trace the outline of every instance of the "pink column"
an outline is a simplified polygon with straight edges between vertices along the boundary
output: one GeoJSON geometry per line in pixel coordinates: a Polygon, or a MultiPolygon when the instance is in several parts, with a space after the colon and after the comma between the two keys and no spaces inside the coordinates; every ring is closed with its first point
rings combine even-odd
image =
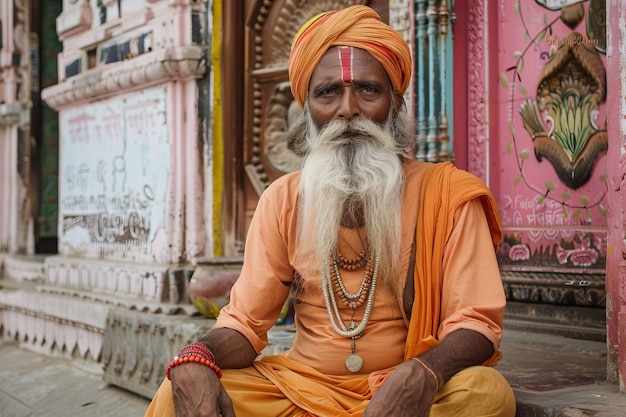
{"type": "Polygon", "coordinates": [[[609,353],[608,376],[610,381],[616,383],[620,381],[620,390],[625,392],[624,381],[626,374],[626,249],[624,243],[626,226],[624,193],[626,188],[626,28],[624,24],[626,13],[622,0],[609,0],[606,5],[607,11],[607,100],[608,113],[607,118],[609,142],[609,148],[607,161],[610,178],[608,225],[608,250],[606,272],[607,318],[607,340],[609,353]]]}

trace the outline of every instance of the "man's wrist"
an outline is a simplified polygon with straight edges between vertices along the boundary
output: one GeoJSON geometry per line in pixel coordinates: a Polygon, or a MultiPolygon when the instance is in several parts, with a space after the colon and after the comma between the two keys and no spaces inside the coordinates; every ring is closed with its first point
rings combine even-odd
{"type": "Polygon", "coordinates": [[[442,385],[440,382],[441,378],[438,377],[434,370],[430,367],[418,357],[417,356],[411,358],[419,363],[421,367],[422,367],[435,383],[436,389],[438,390],[441,386],[442,385]]]}
{"type": "Polygon", "coordinates": [[[167,379],[171,379],[170,376],[171,369],[183,363],[197,363],[210,367],[220,379],[222,375],[222,370],[215,364],[215,357],[206,344],[200,342],[196,342],[185,346],[181,350],[170,363],[167,367],[165,371],[167,379]]]}

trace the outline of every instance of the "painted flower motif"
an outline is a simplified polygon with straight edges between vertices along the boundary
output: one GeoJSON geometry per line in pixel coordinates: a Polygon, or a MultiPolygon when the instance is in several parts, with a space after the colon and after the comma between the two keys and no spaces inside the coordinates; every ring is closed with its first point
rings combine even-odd
{"type": "Polygon", "coordinates": [[[594,235],[594,247],[599,249],[601,257],[602,256],[606,256],[606,245],[604,241],[604,237],[598,234],[599,235],[594,235]]]}
{"type": "Polygon", "coordinates": [[[559,246],[556,251],[557,258],[560,264],[564,264],[568,262],[568,260],[575,266],[584,267],[588,267],[593,265],[597,262],[599,255],[598,251],[595,249],[590,247],[591,243],[589,237],[585,237],[580,242],[574,241],[574,249],[566,250],[559,246]]]}
{"type": "Polygon", "coordinates": [[[508,256],[513,261],[525,261],[530,259],[530,250],[528,246],[523,244],[518,244],[511,246],[508,256]]]}
{"type": "Polygon", "coordinates": [[[556,250],[556,255],[558,262],[562,265],[567,263],[571,251],[563,249],[561,246],[558,246],[556,250]]]}
{"type": "Polygon", "coordinates": [[[580,250],[574,250],[570,257],[572,264],[576,266],[587,267],[591,266],[595,264],[598,258],[598,253],[593,249],[582,249],[580,250]]]}
{"type": "MultiPolygon", "coordinates": [[[[600,55],[594,47],[584,44],[574,44],[562,43],[545,64],[538,83],[536,100],[529,99],[522,103],[519,110],[525,128],[531,135],[536,158],[540,163],[544,157],[553,165],[560,180],[570,188],[577,189],[588,182],[593,166],[599,155],[608,149],[608,136],[605,129],[598,126],[599,107],[606,99],[606,71],[600,55]]],[[[570,36],[576,39],[582,35],[573,31],[570,36]]]]}

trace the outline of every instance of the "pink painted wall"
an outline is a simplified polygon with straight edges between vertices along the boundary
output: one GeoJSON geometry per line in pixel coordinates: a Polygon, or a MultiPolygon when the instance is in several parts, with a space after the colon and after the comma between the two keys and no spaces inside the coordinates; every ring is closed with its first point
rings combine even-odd
{"type": "Polygon", "coordinates": [[[609,0],[607,4],[607,23],[610,28],[607,49],[607,77],[608,93],[607,106],[611,109],[608,113],[609,152],[608,156],[609,188],[609,208],[608,229],[609,243],[608,247],[606,284],[607,300],[607,308],[609,359],[609,377],[620,381],[620,389],[625,392],[624,381],[626,374],[626,246],[625,241],[626,231],[624,190],[626,174],[626,8],[622,0],[609,0]]]}
{"type": "Polygon", "coordinates": [[[491,44],[490,52],[494,65],[490,76],[492,83],[497,76],[498,84],[491,93],[490,132],[490,172],[488,181],[500,204],[505,231],[504,243],[500,247],[499,259],[503,269],[534,271],[584,272],[601,271],[605,268],[607,245],[607,173],[606,152],[600,144],[606,141],[606,109],[603,73],[607,58],[594,46],[602,41],[587,31],[586,20],[590,15],[589,2],[577,3],[582,19],[573,29],[565,25],[561,10],[550,11],[533,1],[498,2],[496,25],[490,25],[490,30],[497,30],[497,44],[491,44]],[[556,139],[559,134],[584,146],[577,158],[592,160],[588,181],[569,185],[557,173],[555,165],[576,167],[561,149],[549,156],[545,149],[558,147],[556,139]],[[561,103],[551,115],[548,110],[528,111],[547,97],[538,91],[543,79],[556,95],[570,92],[569,98],[549,96],[561,103]],[[597,88],[582,78],[586,73],[599,84],[597,88]],[[574,70],[574,75],[570,81],[564,74],[574,70]],[[519,110],[525,107],[526,124],[519,110]],[[569,50],[558,49],[562,44],[568,44],[569,50]],[[562,56],[549,62],[551,55],[562,56]],[[540,161],[536,152],[544,152],[540,161]],[[545,148],[537,148],[543,140],[545,148]],[[547,66],[553,70],[546,74],[547,66]],[[584,104],[572,104],[577,100],[584,104]]]}

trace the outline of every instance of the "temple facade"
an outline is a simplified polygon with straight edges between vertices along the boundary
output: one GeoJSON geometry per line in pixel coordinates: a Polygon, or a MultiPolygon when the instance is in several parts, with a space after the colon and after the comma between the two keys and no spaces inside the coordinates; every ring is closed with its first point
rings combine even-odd
{"type": "Polygon", "coordinates": [[[479,176],[497,197],[505,229],[498,256],[508,300],[506,326],[606,341],[608,380],[626,391],[626,258],[623,186],[626,174],[626,8],[620,0],[512,1],[326,0],[8,0],[0,5],[0,338],[46,355],[66,357],[104,376],[105,380],[150,398],[174,352],[208,328],[228,294],[216,294],[207,305],[194,297],[193,278],[236,279],[244,251],[246,231],[260,194],[273,180],[300,167],[301,159],[287,144],[291,123],[300,111],[288,87],[287,63],[292,38],[303,22],[320,11],[367,3],[404,36],[414,54],[414,77],[405,99],[416,129],[412,157],[434,163],[448,161],[479,176]]]}

